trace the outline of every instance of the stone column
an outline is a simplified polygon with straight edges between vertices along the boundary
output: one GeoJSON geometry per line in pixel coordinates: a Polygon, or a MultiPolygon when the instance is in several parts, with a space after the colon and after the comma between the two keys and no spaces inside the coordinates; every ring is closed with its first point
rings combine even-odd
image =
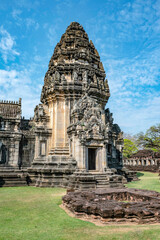
{"type": "Polygon", "coordinates": [[[108,167],[107,160],[107,154],[106,145],[103,145],[102,152],[102,160],[99,161],[102,161],[102,171],[104,171],[106,167],[107,168],[108,167]]]}
{"type": "Polygon", "coordinates": [[[20,140],[18,139],[19,140],[12,139],[9,149],[9,159],[8,164],[15,167],[18,167],[19,153],[19,144],[20,140]]]}
{"type": "Polygon", "coordinates": [[[82,146],[83,156],[83,169],[86,170],[86,150],[84,145],[82,146]]]}
{"type": "Polygon", "coordinates": [[[38,158],[39,154],[39,139],[37,135],[36,134],[35,141],[35,154],[34,158],[38,158]]]}
{"type": "Polygon", "coordinates": [[[57,116],[56,127],[56,147],[61,148],[65,147],[64,146],[65,132],[65,104],[64,100],[57,100],[57,111],[56,118],[57,116]]]}
{"type": "Polygon", "coordinates": [[[88,149],[89,148],[85,147],[85,161],[86,171],[88,171],[88,149]]]}
{"type": "Polygon", "coordinates": [[[74,156],[77,162],[77,165],[79,169],[83,169],[84,171],[85,167],[85,159],[84,161],[85,157],[84,146],[80,145],[82,144],[80,143],[78,138],[75,138],[75,149],[74,156]]]}
{"type": "MultiPolygon", "coordinates": [[[[54,106],[50,105],[50,108],[53,108],[52,112],[50,109],[50,113],[53,115],[51,119],[52,119],[51,124],[52,132],[52,136],[51,149],[58,149],[61,151],[62,149],[62,156],[63,154],[63,150],[65,150],[69,151],[69,145],[67,131],[67,127],[69,126],[70,122],[70,101],[65,98],[61,96],[61,97],[58,98],[54,100],[53,105],[54,106]]],[[[59,153],[60,155],[60,152],[59,153]]]]}
{"type": "Polygon", "coordinates": [[[70,101],[66,99],[65,100],[65,113],[64,111],[65,117],[65,125],[64,129],[65,127],[64,138],[64,142],[65,140],[64,146],[67,147],[69,146],[68,138],[67,131],[67,127],[69,126],[70,122],[70,101]]]}
{"type": "Polygon", "coordinates": [[[99,171],[102,171],[102,167],[103,163],[102,164],[103,158],[102,148],[97,148],[96,151],[96,157],[95,155],[96,159],[95,158],[96,162],[96,168],[95,169],[99,171]]]}

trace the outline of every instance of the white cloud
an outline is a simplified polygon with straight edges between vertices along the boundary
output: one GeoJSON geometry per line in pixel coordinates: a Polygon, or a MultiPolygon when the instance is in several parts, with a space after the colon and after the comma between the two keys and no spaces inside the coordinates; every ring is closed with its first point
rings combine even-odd
{"type": "Polygon", "coordinates": [[[48,31],[48,32],[47,36],[52,47],[53,46],[57,44],[57,38],[56,25],[55,27],[51,26],[48,31]]]}
{"type": "Polygon", "coordinates": [[[19,80],[17,71],[15,70],[7,71],[5,70],[1,70],[0,68],[0,86],[3,86],[3,88],[13,87],[19,80]]]}
{"type": "Polygon", "coordinates": [[[12,14],[12,16],[15,20],[20,21],[21,21],[20,15],[22,14],[22,11],[18,9],[13,9],[12,14]]]}
{"type": "Polygon", "coordinates": [[[117,60],[111,58],[106,55],[105,58],[107,59],[104,64],[107,69],[106,73],[108,78],[111,95],[108,106],[106,107],[110,107],[116,122],[119,124],[123,131],[128,132],[134,134],[141,131],[145,131],[147,129],[152,125],[157,124],[160,120],[160,93],[159,58],[160,48],[155,46],[152,50],[152,48],[147,51],[141,51],[138,56],[132,59],[124,58],[117,60]]]}
{"type": "Polygon", "coordinates": [[[14,37],[11,36],[3,27],[2,25],[0,28],[0,37],[1,35],[0,44],[0,52],[5,63],[7,63],[7,60],[10,59],[14,59],[14,57],[20,55],[20,53],[14,48],[16,44],[14,37]]]}
{"type": "Polygon", "coordinates": [[[31,0],[17,0],[19,1],[15,0],[14,0],[14,4],[18,6],[20,8],[24,8],[28,10],[28,11],[32,9],[35,10],[36,10],[39,5],[40,5],[40,1],[34,0],[35,1],[31,0]]]}
{"type": "Polygon", "coordinates": [[[39,26],[38,21],[37,23],[34,19],[30,18],[28,18],[24,21],[26,21],[26,24],[27,28],[34,27],[35,30],[38,30],[39,26]]]}
{"type": "Polygon", "coordinates": [[[4,70],[0,69],[0,93],[1,99],[8,100],[17,100],[20,96],[22,99],[22,114],[28,118],[34,115],[34,107],[39,103],[40,99],[41,85],[37,83],[37,85],[34,85],[34,84],[30,75],[31,75],[32,70],[26,68],[21,71],[13,70],[4,70]]]}
{"type": "Polygon", "coordinates": [[[123,115],[122,113],[119,117],[119,122],[121,127],[125,130],[130,129],[130,132],[134,133],[142,131],[144,131],[150,127],[150,126],[155,124],[159,122],[160,116],[159,105],[160,107],[160,97],[158,96],[153,97],[153,95],[149,100],[148,98],[148,103],[141,106],[140,108],[132,107],[128,105],[127,104],[126,109],[123,109],[123,115]]]}

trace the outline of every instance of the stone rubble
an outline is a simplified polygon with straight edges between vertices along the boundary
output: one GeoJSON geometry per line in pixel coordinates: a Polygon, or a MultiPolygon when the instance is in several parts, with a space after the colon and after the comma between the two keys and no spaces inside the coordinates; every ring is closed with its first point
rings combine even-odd
{"type": "Polygon", "coordinates": [[[103,222],[109,223],[114,222],[119,222],[117,223],[124,222],[134,222],[140,224],[149,223],[160,223],[160,193],[153,191],[134,189],[120,188],[118,189],[114,188],[108,189],[100,189],[85,191],[69,191],[63,198],[63,203],[67,208],[78,216],[86,216],[84,215],[90,216],[93,218],[99,218],[103,222]]]}

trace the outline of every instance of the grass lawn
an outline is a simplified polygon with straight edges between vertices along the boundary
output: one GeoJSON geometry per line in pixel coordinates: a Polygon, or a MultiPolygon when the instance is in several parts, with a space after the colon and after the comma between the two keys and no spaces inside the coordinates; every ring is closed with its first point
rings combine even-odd
{"type": "MultiPolygon", "coordinates": [[[[76,240],[80,239],[87,240],[112,240],[153,240],[160,240],[160,225],[130,225],[116,226],[116,225],[100,227],[88,222],[73,218],[68,216],[59,206],[61,203],[61,198],[65,193],[65,189],[55,188],[16,187],[18,188],[0,188],[0,240],[68,240],[76,240]]],[[[127,184],[128,187],[155,190],[160,192],[160,183],[158,174],[145,172],[147,173],[139,173],[141,181],[134,182],[127,184]]]]}

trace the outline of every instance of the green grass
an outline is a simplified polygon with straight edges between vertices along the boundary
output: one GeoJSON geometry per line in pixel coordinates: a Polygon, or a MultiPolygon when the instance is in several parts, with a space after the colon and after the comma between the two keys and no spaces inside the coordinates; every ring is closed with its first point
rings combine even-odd
{"type": "MultiPolygon", "coordinates": [[[[65,193],[65,189],[55,188],[16,187],[18,188],[0,188],[0,240],[76,240],[80,239],[87,240],[127,240],[160,240],[160,225],[134,225],[136,226],[127,225],[119,226],[121,225],[103,226],[105,227],[95,226],[94,224],[70,217],[58,206],[61,204],[61,198],[65,193]]],[[[158,179],[158,174],[148,173],[143,173],[144,175],[140,176],[141,181],[134,182],[127,185],[129,187],[143,188],[153,190],[160,191],[160,183],[158,179]]]]}
{"type": "Polygon", "coordinates": [[[132,182],[126,185],[127,187],[131,188],[135,188],[151,190],[160,192],[160,182],[159,178],[158,173],[144,172],[138,172],[137,174],[139,179],[141,180],[137,182],[138,181],[132,182]]]}

